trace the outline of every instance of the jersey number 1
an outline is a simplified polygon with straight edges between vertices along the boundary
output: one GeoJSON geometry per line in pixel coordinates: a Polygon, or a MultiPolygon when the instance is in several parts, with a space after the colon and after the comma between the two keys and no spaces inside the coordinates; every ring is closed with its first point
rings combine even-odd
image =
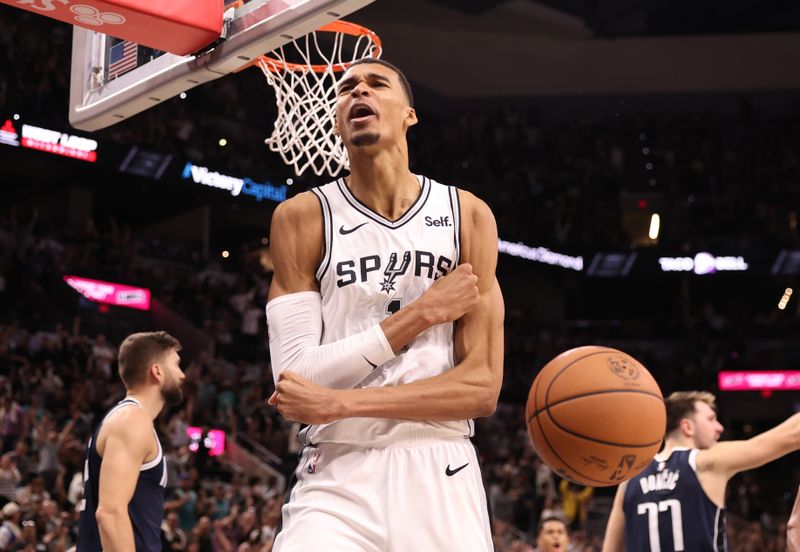
{"type": "Polygon", "coordinates": [[[402,298],[393,298],[387,305],[386,309],[386,313],[390,315],[394,314],[402,308],[402,298]]]}
{"type": "Polygon", "coordinates": [[[665,512],[669,510],[671,512],[671,516],[673,539],[673,548],[675,552],[684,552],[684,543],[682,527],[682,516],[681,505],[679,501],[675,499],[668,499],[657,503],[653,502],[639,503],[637,509],[638,514],[647,514],[648,520],[650,547],[650,552],[661,552],[660,539],[660,535],[658,523],[659,512],[665,512]]]}

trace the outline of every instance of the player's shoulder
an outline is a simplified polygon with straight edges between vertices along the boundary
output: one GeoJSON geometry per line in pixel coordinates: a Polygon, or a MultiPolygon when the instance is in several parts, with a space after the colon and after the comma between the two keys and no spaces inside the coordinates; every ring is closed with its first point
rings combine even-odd
{"type": "Polygon", "coordinates": [[[468,191],[459,188],[458,193],[461,210],[461,216],[464,221],[479,229],[495,227],[496,223],[494,216],[488,204],[474,194],[468,191]]]}
{"type": "Polygon", "coordinates": [[[487,203],[472,192],[456,187],[460,204],[463,212],[466,208],[471,211],[484,212],[491,215],[491,210],[487,203]]]}
{"type": "Polygon", "coordinates": [[[307,191],[296,195],[278,204],[273,213],[272,218],[272,224],[278,227],[287,226],[290,228],[307,228],[309,224],[317,220],[321,222],[322,214],[319,201],[313,192],[307,191]]]}
{"type": "Polygon", "coordinates": [[[134,439],[149,438],[152,434],[154,427],[153,421],[145,410],[136,406],[127,406],[116,410],[109,415],[103,422],[102,431],[106,437],[113,435],[128,439],[134,439]]]}
{"type": "Polygon", "coordinates": [[[115,451],[125,450],[136,456],[148,454],[155,445],[153,421],[145,410],[134,406],[128,406],[114,411],[104,420],[97,436],[97,451],[102,458],[109,454],[109,446],[113,446],[115,451]]]}
{"type": "Polygon", "coordinates": [[[298,194],[278,204],[275,209],[273,216],[283,216],[287,217],[294,216],[301,216],[319,211],[319,202],[314,193],[310,191],[306,191],[298,194]]]}
{"type": "Polygon", "coordinates": [[[732,453],[736,453],[735,449],[731,450],[730,444],[745,443],[742,441],[726,441],[723,443],[718,442],[707,448],[701,449],[693,449],[693,467],[699,472],[722,472],[727,459],[732,453]]]}

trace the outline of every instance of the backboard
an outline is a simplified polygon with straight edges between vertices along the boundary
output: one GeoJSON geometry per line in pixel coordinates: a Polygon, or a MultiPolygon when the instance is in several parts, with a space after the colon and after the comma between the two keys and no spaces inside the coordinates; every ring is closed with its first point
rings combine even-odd
{"type": "Polygon", "coordinates": [[[160,51],[74,26],[70,92],[69,120],[72,126],[89,132],[115,124],[196,86],[236,71],[269,51],[356,11],[374,0],[247,0],[234,3],[225,10],[222,39],[193,55],[181,56],[160,51]]]}

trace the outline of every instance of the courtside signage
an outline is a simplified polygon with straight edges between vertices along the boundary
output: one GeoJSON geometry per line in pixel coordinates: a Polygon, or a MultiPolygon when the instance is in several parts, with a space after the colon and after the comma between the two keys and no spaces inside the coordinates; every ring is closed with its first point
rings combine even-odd
{"type": "Polygon", "coordinates": [[[89,300],[94,302],[140,310],[150,310],[150,302],[151,294],[149,289],[129,286],[121,284],[96,280],[69,275],[63,277],[65,282],[89,300]]]}
{"type": "Polygon", "coordinates": [[[544,247],[531,247],[520,242],[514,243],[500,239],[498,245],[500,254],[502,253],[553,266],[558,266],[576,271],[583,271],[583,257],[579,256],[572,256],[560,253],[554,252],[544,247]]]}
{"type": "Polygon", "coordinates": [[[268,182],[260,183],[254,181],[248,177],[240,178],[226,175],[213,171],[206,167],[194,165],[187,161],[181,177],[186,180],[190,180],[198,184],[227,191],[233,196],[246,195],[254,197],[259,201],[266,199],[279,202],[286,200],[287,186],[275,186],[268,182]]]}
{"type": "Polygon", "coordinates": [[[718,375],[718,382],[720,390],[727,391],[752,391],[775,390],[796,390],[800,389],[800,371],[721,371],[718,375]]]}
{"type": "Polygon", "coordinates": [[[98,145],[97,141],[91,139],[60,132],[31,125],[23,124],[21,145],[25,147],[94,163],[97,159],[97,151],[98,145]]]}
{"type": "Polygon", "coordinates": [[[692,272],[698,275],[712,274],[716,272],[731,271],[748,271],[749,265],[742,256],[715,256],[707,252],[701,252],[692,257],[660,257],[658,261],[663,272],[692,272]]]}

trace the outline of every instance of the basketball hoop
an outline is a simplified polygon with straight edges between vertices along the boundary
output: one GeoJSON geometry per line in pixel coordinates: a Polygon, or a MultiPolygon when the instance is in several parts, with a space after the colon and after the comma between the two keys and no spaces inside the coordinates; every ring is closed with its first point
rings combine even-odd
{"type": "Polygon", "coordinates": [[[368,57],[379,58],[382,52],[382,45],[379,37],[372,31],[360,25],[340,20],[330,23],[259,58],[257,63],[275,92],[278,113],[271,136],[264,141],[271,150],[279,153],[286,164],[293,165],[297,176],[309,168],[318,176],[325,172],[334,177],[348,165],[347,153],[339,136],[333,133],[336,99],[335,86],[338,76],[357,60],[368,57]],[[326,39],[333,44],[322,44],[326,39]]]}

